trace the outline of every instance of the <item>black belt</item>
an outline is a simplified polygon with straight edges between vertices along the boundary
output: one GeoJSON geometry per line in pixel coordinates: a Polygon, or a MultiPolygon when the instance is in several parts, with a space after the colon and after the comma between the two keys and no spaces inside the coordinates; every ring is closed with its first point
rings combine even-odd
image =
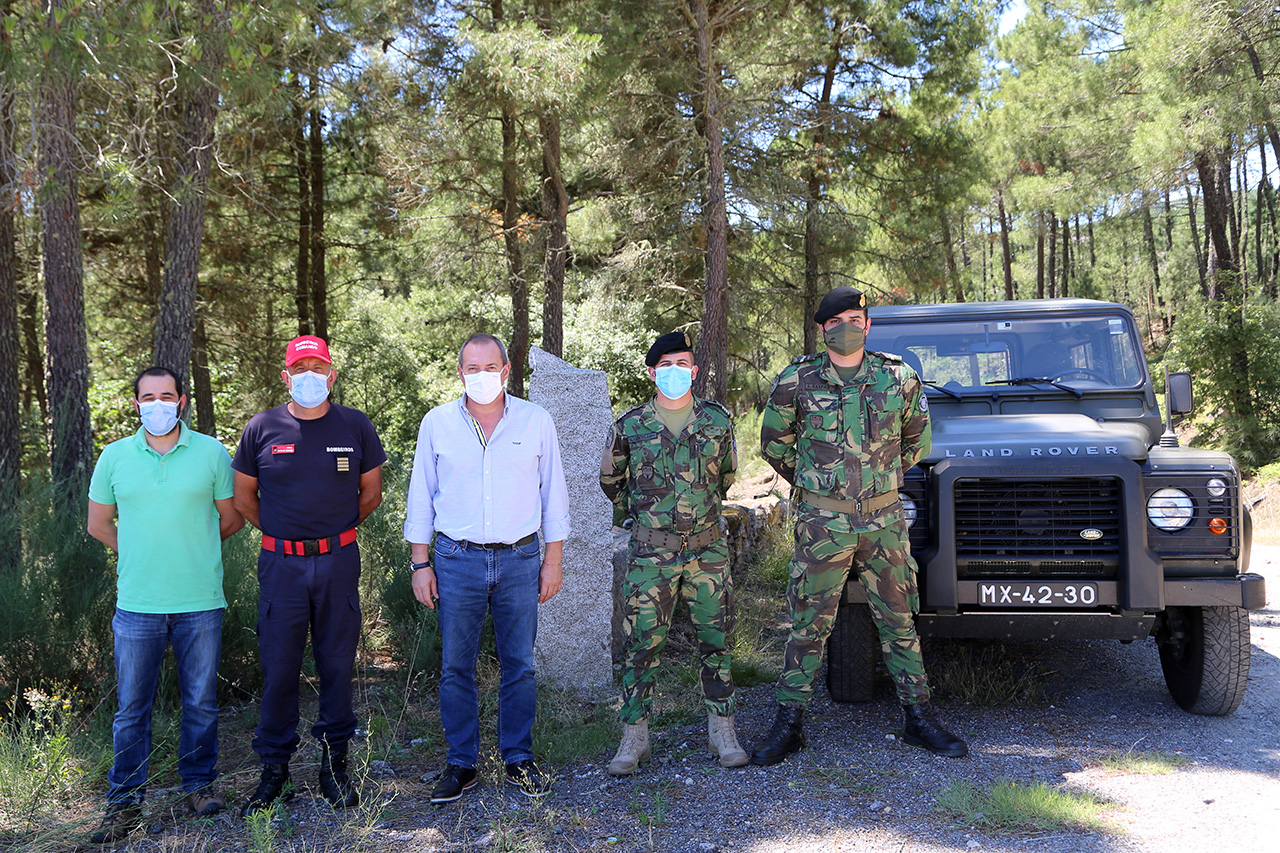
{"type": "Polygon", "coordinates": [[[719,525],[712,525],[700,531],[683,533],[656,529],[637,524],[632,527],[632,536],[636,541],[652,545],[660,549],[680,552],[704,548],[719,540],[721,533],[719,525]]]}
{"type": "Polygon", "coordinates": [[[532,533],[513,543],[482,543],[465,540],[453,540],[460,546],[464,548],[471,547],[489,550],[501,550],[508,549],[533,543],[536,539],[536,533],[532,533]]]}

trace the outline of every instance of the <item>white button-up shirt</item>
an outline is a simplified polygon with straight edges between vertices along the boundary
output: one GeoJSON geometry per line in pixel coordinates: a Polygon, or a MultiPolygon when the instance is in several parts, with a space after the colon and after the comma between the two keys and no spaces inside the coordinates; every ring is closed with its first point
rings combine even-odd
{"type": "Polygon", "coordinates": [[[404,538],[412,544],[429,544],[437,530],[454,539],[488,544],[513,543],[541,529],[543,541],[564,541],[570,532],[568,501],[557,434],[552,418],[542,407],[507,394],[503,416],[486,443],[482,442],[477,424],[465,407],[465,396],[431,409],[421,422],[408,494],[404,538]]]}

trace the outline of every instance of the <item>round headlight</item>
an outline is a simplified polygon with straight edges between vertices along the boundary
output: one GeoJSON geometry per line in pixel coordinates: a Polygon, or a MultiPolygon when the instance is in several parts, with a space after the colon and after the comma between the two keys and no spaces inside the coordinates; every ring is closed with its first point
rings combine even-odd
{"type": "Polygon", "coordinates": [[[1173,488],[1164,488],[1156,491],[1148,499],[1146,505],[1148,517],[1152,524],[1163,530],[1170,531],[1180,530],[1189,524],[1193,516],[1193,504],[1189,495],[1181,490],[1173,488]]]}
{"type": "Polygon", "coordinates": [[[907,527],[911,528],[917,520],[918,512],[915,501],[910,497],[903,495],[901,497],[903,517],[907,527]]]}
{"type": "Polygon", "coordinates": [[[1221,497],[1227,491],[1227,484],[1222,478],[1212,478],[1206,482],[1206,489],[1209,495],[1213,497],[1221,497]]]}

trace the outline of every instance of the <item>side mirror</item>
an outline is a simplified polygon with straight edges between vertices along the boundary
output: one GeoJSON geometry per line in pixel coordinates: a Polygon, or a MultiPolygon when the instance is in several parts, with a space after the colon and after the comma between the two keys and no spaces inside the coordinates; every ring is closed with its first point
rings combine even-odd
{"type": "Polygon", "coordinates": [[[1191,374],[1186,372],[1172,372],[1167,375],[1166,390],[1166,407],[1172,415],[1183,416],[1190,414],[1193,410],[1194,406],[1191,374]]]}

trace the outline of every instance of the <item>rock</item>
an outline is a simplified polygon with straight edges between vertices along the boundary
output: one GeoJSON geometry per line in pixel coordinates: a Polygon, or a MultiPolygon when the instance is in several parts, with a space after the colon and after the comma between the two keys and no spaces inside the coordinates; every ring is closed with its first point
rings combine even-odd
{"type": "Polygon", "coordinates": [[[601,454],[613,419],[605,372],[578,368],[536,347],[530,351],[534,370],[530,384],[530,400],[548,411],[556,424],[569,498],[572,530],[564,548],[562,592],[540,607],[535,658],[538,676],[595,696],[613,687],[610,629],[614,621],[612,562],[612,506],[600,489],[598,479],[601,454]]]}

